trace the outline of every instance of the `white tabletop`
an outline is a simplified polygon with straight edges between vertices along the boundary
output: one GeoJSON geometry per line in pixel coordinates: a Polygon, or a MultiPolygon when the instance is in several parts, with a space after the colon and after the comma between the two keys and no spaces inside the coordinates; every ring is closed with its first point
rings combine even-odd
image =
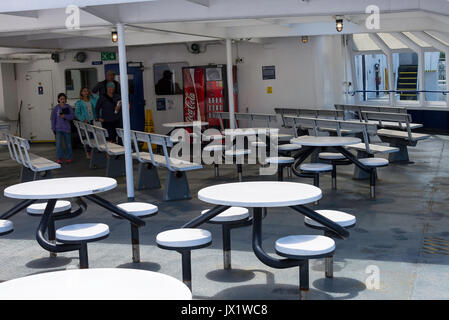
{"type": "Polygon", "coordinates": [[[251,207],[278,207],[298,205],[310,203],[321,199],[322,195],[321,189],[309,184],[290,182],[268,181],[257,181],[255,182],[246,182],[221,184],[204,188],[198,192],[198,198],[203,201],[213,204],[230,206],[251,207]]]}
{"type": "Polygon", "coordinates": [[[327,136],[303,136],[294,138],[289,141],[293,144],[298,144],[304,146],[317,146],[315,147],[324,146],[343,146],[355,144],[360,143],[361,139],[353,137],[328,136],[327,136]]]}
{"type": "Polygon", "coordinates": [[[192,295],[187,286],[180,281],[170,276],[160,273],[145,270],[112,268],[76,269],[41,273],[0,283],[0,300],[192,300],[192,295]]]}
{"type": "Polygon", "coordinates": [[[210,125],[208,124],[210,123],[201,121],[202,122],[196,121],[192,122],[182,122],[164,123],[163,126],[166,127],[175,128],[188,127],[199,126],[197,125],[205,126],[210,125]]]}
{"type": "Polygon", "coordinates": [[[72,177],[68,178],[60,178],[39,180],[17,184],[6,188],[4,191],[4,196],[11,198],[22,199],[61,199],[95,194],[111,190],[117,186],[117,182],[115,179],[106,177],[72,177]]]}
{"type": "Polygon", "coordinates": [[[236,136],[242,136],[260,134],[274,134],[278,133],[279,129],[277,128],[265,128],[259,127],[261,128],[243,128],[229,129],[225,129],[224,132],[225,135],[236,136]]]}

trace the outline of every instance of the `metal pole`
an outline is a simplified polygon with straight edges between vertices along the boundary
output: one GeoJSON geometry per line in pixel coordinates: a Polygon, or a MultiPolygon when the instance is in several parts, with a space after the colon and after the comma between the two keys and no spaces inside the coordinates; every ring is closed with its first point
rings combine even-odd
{"type": "Polygon", "coordinates": [[[123,141],[125,149],[125,159],[126,175],[127,191],[128,201],[134,201],[134,185],[133,178],[132,155],[130,132],[129,100],[128,93],[128,85],[127,62],[126,54],[125,35],[123,24],[117,22],[118,44],[119,60],[120,78],[122,109],[122,114],[124,134],[123,141]]]}
{"type": "Polygon", "coordinates": [[[232,44],[231,39],[226,39],[226,47],[227,69],[227,75],[228,97],[229,112],[230,120],[230,127],[231,129],[235,129],[235,117],[234,100],[234,96],[233,73],[233,69],[232,48],[232,44]]]}

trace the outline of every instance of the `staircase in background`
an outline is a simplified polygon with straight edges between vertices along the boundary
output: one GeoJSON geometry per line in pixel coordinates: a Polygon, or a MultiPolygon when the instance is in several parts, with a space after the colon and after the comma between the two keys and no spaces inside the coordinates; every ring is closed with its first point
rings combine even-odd
{"type": "MultiPolygon", "coordinates": [[[[398,69],[398,75],[397,90],[409,91],[413,91],[417,90],[417,77],[418,65],[401,65],[398,69]]],[[[417,100],[417,93],[400,93],[400,100],[417,100]]]]}

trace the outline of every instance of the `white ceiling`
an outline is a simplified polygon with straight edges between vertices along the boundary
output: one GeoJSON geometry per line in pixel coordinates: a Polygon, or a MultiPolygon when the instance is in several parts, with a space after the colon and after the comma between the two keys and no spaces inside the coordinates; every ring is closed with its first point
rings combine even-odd
{"type": "MultiPolygon", "coordinates": [[[[119,0],[29,0],[27,1],[0,1],[0,47],[18,48],[15,52],[34,50],[94,49],[100,47],[115,47],[109,36],[118,21],[126,25],[126,45],[146,45],[164,43],[206,41],[229,38],[236,39],[260,39],[274,37],[298,37],[304,35],[330,35],[338,33],[335,28],[335,15],[344,15],[344,25],[343,34],[362,34],[377,32],[391,49],[403,48],[408,46],[395,38],[392,33],[401,32],[421,47],[441,44],[446,48],[449,41],[449,0],[409,0],[405,1],[391,0],[244,0],[157,0],[153,1],[119,0]],[[80,16],[81,28],[77,30],[68,30],[65,26],[66,15],[65,10],[67,4],[77,4],[81,7],[80,16]],[[379,30],[368,30],[365,25],[367,15],[364,11],[368,5],[376,5],[381,9],[379,30]],[[426,44],[427,36],[439,43],[426,44]]],[[[368,47],[373,44],[365,43],[368,47]]]]}

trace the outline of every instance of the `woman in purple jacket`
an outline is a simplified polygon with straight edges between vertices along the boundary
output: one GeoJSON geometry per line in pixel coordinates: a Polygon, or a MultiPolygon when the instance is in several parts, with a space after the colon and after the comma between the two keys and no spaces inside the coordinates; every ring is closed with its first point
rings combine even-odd
{"type": "Polygon", "coordinates": [[[52,112],[51,119],[52,129],[56,136],[56,143],[58,163],[62,163],[63,153],[62,141],[64,138],[65,145],[66,159],[66,163],[70,163],[72,160],[71,133],[71,122],[74,118],[74,114],[73,110],[70,105],[67,104],[67,97],[63,92],[58,95],[58,100],[59,104],[55,106],[52,112]]]}

